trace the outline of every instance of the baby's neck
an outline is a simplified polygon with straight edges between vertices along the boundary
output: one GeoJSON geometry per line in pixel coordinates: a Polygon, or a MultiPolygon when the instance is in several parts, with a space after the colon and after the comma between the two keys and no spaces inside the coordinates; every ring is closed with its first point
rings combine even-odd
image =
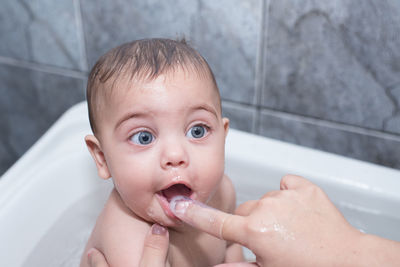
{"type": "Polygon", "coordinates": [[[172,227],[168,228],[170,239],[173,238],[180,238],[183,236],[190,236],[197,235],[201,232],[189,225],[182,225],[177,227],[172,227]]]}
{"type": "Polygon", "coordinates": [[[169,245],[168,260],[172,266],[189,266],[193,267],[202,266],[210,266],[210,264],[214,265],[218,263],[221,263],[224,258],[225,254],[226,243],[211,236],[190,226],[186,226],[182,227],[169,229],[169,245]]]}

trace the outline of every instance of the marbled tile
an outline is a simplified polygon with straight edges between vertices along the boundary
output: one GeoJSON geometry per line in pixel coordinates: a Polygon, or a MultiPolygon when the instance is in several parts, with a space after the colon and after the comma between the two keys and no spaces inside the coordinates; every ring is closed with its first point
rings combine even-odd
{"type": "Polygon", "coordinates": [[[8,143],[4,140],[3,139],[4,134],[0,131],[0,178],[9,167],[17,160],[19,156],[11,149],[8,143]]]}
{"type": "Polygon", "coordinates": [[[158,37],[176,38],[185,35],[189,40],[193,40],[193,44],[208,61],[214,71],[224,99],[253,104],[255,92],[254,85],[256,60],[260,28],[261,0],[231,1],[213,1],[209,0],[195,1],[140,1],[136,0],[108,1],[101,1],[101,4],[86,0],[81,0],[84,28],[85,32],[89,65],[93,65],[99,57],[112,47],[131,40],[143,38],[158,37]]]}
{"type": "Polygon", "coordinates": [[[230,128],[232,128],[244,131],[251,132],[253,131],[253,125],[255,120],[256,114],[256,110],[252,107],[248,107],[233,103],[225,101],[222,103],[223,115],[223,116],[227,117],[230,121],[230,128]]]}
{"type": "Polygon", "coordinates": [[[282,0],[271,0],[268,12],[268,35],[265,41],[264,75],[263,84],[262,105],[268,108],[333,121],[380,130],[384,129],[387,120],[392,117],[397,108],[390,91],[393,85],[400,81],[400,40],[399,35],[400,15],[400,3],[395,0],[318,1],[304,0],[300,1],[282,0]]]}
{"type": "Polygon", "coordinates": [[[350,127],[344,127],[330,123],[322,122],[318,120],[308,119],[290,115],[275,113],[277,112],[263,111],[260,120],[261,121],[260,134],[269,137],[308,147],[341,155],[386,166],[400,169],[400,136],[384,134],[380,134],[376,132],[372,134],[368,132],[358,131],[350,127]]]}
{"type": "Polygon", "coordinates": [[[100,56],[113,47],[132,40],[155,37],[174,38],[185,36],[190,40],[193,18],[197,11],[197,1],[171,0],[164,0],[166,1],[152,0],[143,1],[137,0],[125,0],[113,1],[103,0],[99,1],[81,0],[82,17],[86,42],[86,49],[90,67],[95,63],[100,56]]]}
{"type": "Polygon", "coordinates": [[[82,57],[83,45],[83,40],[80,40],[79,35],[80,28],[77,19],[74,5],[74,1],[68,0],[57,1],[47,0],[35,0],[31,1],[23,0],[19,1],[9,0],[3,0],[0,10],[0,56],[8,57],[23,60],[54,66],[77,70],[86,70],[87,67],[82,57]]]}
{"type": "Polygon", "coordinates": [[[389,91],[389,95],[390,95],[392,100],[396,107],[395,111],[394,111],[392,116],[388,118],[385,122],[384,130],[388,132],[390,132],[400,134],[400,84],[398,84],[398,85],[394,87],[389,91]]]}
{"type": "Polygon", "coordinates": [[[259,37],[261,22],[261,14],[262,0],[248,0],[236,1],[224,0],[220,1],[208,0],[198,1],[200,2],[198,17],[193,29],[193,36],[196,46],[202,55],[206,58],[214,72],[221,91],[221,95],[224,100],[229,100],[242,103],[255,104],[255,78],[257,57],[259,42],[259,37]]]}
{"type": "Polygon", "coordinates": [[[2,168],[7,165],[13,162],[25,152],[55,121],[66,109],[85,98],[82,80],[15,67],[0,65],[0,124],[2,129],[0,132],[1,156],[0,154],[2,168]]]}

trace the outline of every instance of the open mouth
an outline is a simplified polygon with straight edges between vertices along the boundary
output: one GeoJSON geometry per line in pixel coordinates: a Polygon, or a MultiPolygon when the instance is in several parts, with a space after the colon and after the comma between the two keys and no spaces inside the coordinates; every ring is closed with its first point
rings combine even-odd
{"type": "Polygon", "coordinates": [[[170,202],[174,197],[178,196],[182,196],[190,198],[192,198],[194,193],[193,190],[184,184],[180,183],[176,184],[174,184],[162,190],[157,193],[160,204],[167,216],[174,219],[178,219],[177,218],[173,213],[170,208],[170,202]]]}
{"type": "Polygon", "coordinates": [[[187,186],[183,184],[175,184],[163,190],[161,190],[161,194],[165,197],[168,202],[170,202],[172,198],[179,195],[180,196],[190,197],[192,193],[192,190],[187,186]]]}

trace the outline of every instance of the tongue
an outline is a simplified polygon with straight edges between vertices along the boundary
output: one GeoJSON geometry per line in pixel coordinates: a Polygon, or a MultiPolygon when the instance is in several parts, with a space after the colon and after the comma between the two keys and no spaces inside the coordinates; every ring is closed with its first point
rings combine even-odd
{"type": "Polygon", "coordinates": [[[163,189],[163,194],[169,202],[170,202],[172,198],[179,195],[189,197],[191,192],[191,189],[186,186],[182,184],[176,184],[172,186],[164,190],[163,189]]]}

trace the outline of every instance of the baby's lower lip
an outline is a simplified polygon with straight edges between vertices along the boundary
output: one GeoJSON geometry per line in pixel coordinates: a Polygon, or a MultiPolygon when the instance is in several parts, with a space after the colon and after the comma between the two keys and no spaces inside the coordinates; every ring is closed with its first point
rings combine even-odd
{"type": "Polygon", "coordinates": [[[173,213],[170,208],[170,204],[166,198],[167,197],[163,196],[159,191],[156,195],[159,201],[162,208],[168,217],[169,217],[175,220],[179,220],[173,213]]]}

